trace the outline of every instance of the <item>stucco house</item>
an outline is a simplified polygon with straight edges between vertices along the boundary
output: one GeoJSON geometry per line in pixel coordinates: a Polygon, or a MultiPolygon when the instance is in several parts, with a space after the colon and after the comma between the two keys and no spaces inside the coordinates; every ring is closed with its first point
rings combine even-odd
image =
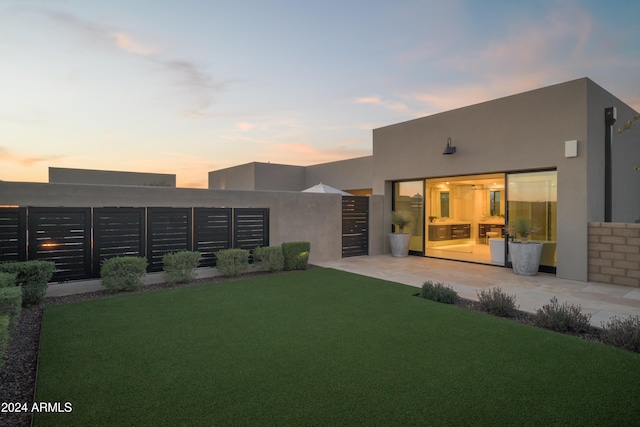
{"type": "Polygon", "coordinates": [[[298,191],[321,182],[343,190],[383,196],[383,230],[370,230],[370,239],[383,239],[392,228],[390,218],[392,210],[408,210],[414,218],[411,228],[411,255],[508,266],[509,256],[506,249],[508,220],[519,217],[532,219],[538,231],[529,238],[545,243],[540,270],[555,273],[558,277],[586,281],[589,276],[589,224],[604,222],[632,223],[640,217],[640,172],[633,169],[640,161],[640,143],[637,129],[618,134],[615,129],[639,113],[587,77],[380,128],[373,130],[373,156],[306,167],[255,163],[209,172],[209,189],[298,191]]]}

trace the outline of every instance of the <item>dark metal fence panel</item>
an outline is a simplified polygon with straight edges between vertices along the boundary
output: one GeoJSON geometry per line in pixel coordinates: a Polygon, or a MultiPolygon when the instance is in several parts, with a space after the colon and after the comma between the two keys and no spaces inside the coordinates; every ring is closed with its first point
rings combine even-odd
{"type": "Polygon", "coordinates": [[[234,248],[251,250],[257,247],[264,247],[269,246],[269,208],[236,208],[234,211],[234,248]]]}
{"type": "Polygon", "coordinates": [[[369,199],[365,196],[343,196],[342,201],[342,257],[347,257],[364,255],[368,255],[368,211],[369,199]]]}
{"type": "Polygon", "coordinates": [[[102,262],[107,259],[118,256],[133,256],[140,257],[145,256],[145,229],[146,221],[144,208],[95,208],[93,215],[94,248],[93,257],[93,275],[99,278],[102,262]]]}
{"type": "Polygon", "coordinates": [[[88,278],[92,276],[91,271],[91,208],[29,208],[28,217],[29,247],[29,259],[51,261],[55,263],[55,271],[51,281],[64,281],[88,278]]]}
{"type": "Polygon", "coordinates": [[[199,266],[204,267],[214,267],[216,264],[215,252],[230,248],[232,243],[232,212],[231,208],[194,208],[194,251],[200,252],[202,256],[199,266]]]}
{"type": "Polygon", "coordinates": [[[0,262],[4,262],[25,261],[27,258],[26,225],[26,208],[0,208],[0,262]]]}
{"type": "Polygon", "coordinates": [[[162,271],[163,264],[162,259],[166,253],[188,250],[192,250],[192,208],[148,208],[147,215],[147,256],[149,264],[148,269],[149,272],[155,272],[162,271]]]}

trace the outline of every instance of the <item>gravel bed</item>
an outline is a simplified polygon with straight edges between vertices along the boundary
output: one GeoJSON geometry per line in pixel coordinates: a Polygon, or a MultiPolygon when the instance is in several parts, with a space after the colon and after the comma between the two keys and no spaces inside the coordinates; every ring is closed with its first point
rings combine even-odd
{"type": "MultiPolygon", "coordinates": [[[[53,305],[102,298],[111,295],[105,291],[92,292],[52,298],[48,298],[45,302],[35,306],[23,308],[18,329],[13,333],[8,350],[4,356],[5,366],[0,372],[0,403],[26,403],[30,409],[34,400],[41,321],[43,310],[46,305],[53,305]]],[[[128,293],[132,294],[148,292],[161,289],[166,289],[249,278],[263,276],[269,274],[289,274],[288,272],[280,273],[266,273],[256,272],[242,275],[236,278],[215,277],[196,280],[190,283],[174,285],[164,284],[148,285],[137,291],[128,293]]],[[[30,426],[32,418],[31,413],[12,413],[0,412],[0,426],[25,427],[30,426]]],[[[593,327],[588,332],[579,334],[571,334],[581,338],[602,343],[600,329],[593,327]]],[[[519,311],[517,315],[509,320],[534,325],[534,314],[526,312],[519,311]]],[[[466,309],[481,312],[478,302],[461,298],[456,305],[466,309]]],[[[308,269],[319,268],[310,265],[308,269]]]]}

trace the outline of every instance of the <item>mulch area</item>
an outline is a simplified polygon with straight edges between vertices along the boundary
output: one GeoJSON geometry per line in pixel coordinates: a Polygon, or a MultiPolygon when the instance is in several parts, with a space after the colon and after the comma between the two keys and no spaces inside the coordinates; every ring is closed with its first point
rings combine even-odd
{"type": "MultiPolygon", "coordinates": [[[[13,333],[7,352],[4,356],[5,366],[0,372],[0,403],[26,403],[30,408],[34,400],[41,321],[43,311],[45,306],[101,298],[111,295],[105,291],[93,292],[59,297],[49,298],[39,305],[23,308],[18,330],[13,333]]],[[[146,286],[129,294],[143,293],[162,289],[166,289],[250,278],[273,274],[287,274],[291,272],[271,273],[256,272],[244,274],[236,278],[216,277],[195,280],[186,284],[158,284],[146,286]]],[[[31,426],[32,416],[31,412],[23,413],[14,413],[0,412],[0,426],[26,427],[31,426]]],[[[599,328],[593,328],[589,331],[581,334],[571,334],[581,338],[602,343],[599,328]]],[[[517,322],[534,325],[534,314],[520,311],[515,317],[509,319],[517,322]]],[[[466,309],[481,312],[478,301],[460,299],[456,305],[466,309]]],[[[320,268],[310,265],[308,269],[320,268]]]]}

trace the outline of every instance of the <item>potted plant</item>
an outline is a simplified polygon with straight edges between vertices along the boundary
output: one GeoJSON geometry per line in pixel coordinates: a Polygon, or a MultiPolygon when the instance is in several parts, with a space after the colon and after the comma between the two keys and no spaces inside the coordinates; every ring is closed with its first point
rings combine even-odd
{"type": "Polygon", "coordinates": [[[510,220],[508,230],[512,236],[520,236],[520,242],[513,239],[508,242],[509,252],[511,259],[513,271],[517,274],[530,276],[538,273],[543,244],[540,242],[528,242],[528,236],[537,231],[531,219],[525,218],[517,218],[513,221],[510,220]]]}
{"type": "Polygon", "coordinates": [[[404,211],[400,210],[401,211],[393,211],[391,215],[391,221],[397,228],[397,232],[390,233],[389,236],[392,256],[397,257],[405,257],[408,255],[410,240],[410,233],[404,233],[404,227],[408,225],[412,222],[412,217],[404,211]]]}

